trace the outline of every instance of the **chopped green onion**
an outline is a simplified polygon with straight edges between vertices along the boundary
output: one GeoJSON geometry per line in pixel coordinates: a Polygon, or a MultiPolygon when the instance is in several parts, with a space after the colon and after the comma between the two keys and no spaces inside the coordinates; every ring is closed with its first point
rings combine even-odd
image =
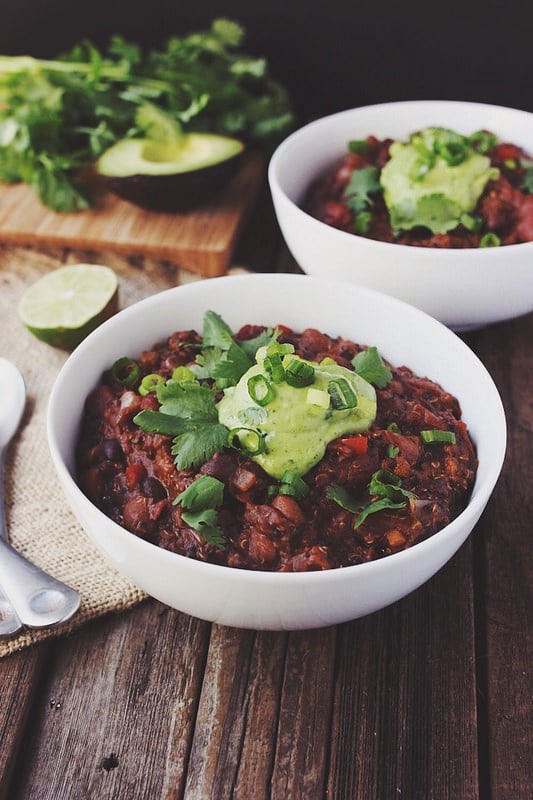
{"type": "Polygon", "coordinates": [[[434,430],[424,430],[420,432],[420,437],[423,442],[427,444],[436,443],[445,443],[456,444],[456,437],[454,431],[440,430],[436,429],[434,430]]]}
{"type": "Polygon", "coordinates": [[[178,366],[173,370],[172,375],[172,379],[178,383],[191,381],[195,380],[195,375],[193,371],[189,368],[184,366],[178,366]]]}
{"type": "Polygon", "coordinates": [[[134,385],[140,376],[140,369],[138,364],[132,359],[128,357],[121,357],[113,365],[111,369],[111,373],[114,380],[121,385],[129,387],[134,385]]]}
{"type": "Polygon", "coordinates": [[[276,354],[282,356],[294,353],[294,345],[287,343],[280,343],[276,341],[268,345],[259,347],[256,352],[256,361],[259,362],[263,361],[268,357],[270,357],[276,354]]]}
{"type": "Polygon", "coordinates": [[[492,247],[497,247],[501,245],[501,240],[496,234],[492,232],[488,232],[481,237],[479,244],[479,248],[492,247]]]}
{"type": "Polygon", "coordinates": [[[288,384],[296,388],[300,388],[311,385],[314,380],[315,370],[312,365],[302,360],[295,358],[290,361],[285,368],[285,379],[288,384]]]}
{"type": "Polygon", "coordinates": [[[300,499],[304,497],[309,491],[309,485],[295,472],[287,469],[282,475],[278,493],[288,495],[300,499]]]}
{"type": "Polygon", "coordinates": [[[274,383],[281,383],[285,378],[285,370],[282,363],[280,353],[276,352],[266,356],[263,363],[264,368],[268,371],[274,383]]]}
{"type": "Polygon", "coordinates": [[[156,373],[152,373],[147,375],[142,379],[138,390],[141,395],[145,396],[156,391],[157,387],[163,384],[164,380],[162,376],[156,373]]]}
{"type": "Polygon", "coordinates": [[[253,400],[260,406],[266,406],[274,397],[274,392],[272,387],[265,376],[261,374],[257,374],[250,377],[247,382],[248,393],[253,400]]]}
{"type": "Polygon", "coordinates": [[[515,159],[512,159],[508,158],[510,159],[505,159],[503,163],[505,167],[511,170],[515,170],[517,167],[517,163],[515,159]]]}
{"type": "Polygon", "coordinates": [[[265,445],[263,437],[259,431],[251,428],[242,427],[230,430],[228,434],[228,442],[229,446],[243,451],[249,455],[256,455],[265,451],[265,445]]]}
{"type": "Polygon", "coordinates": [[[468,153],[466,144],[461,140],[449,140],[451,141],[437,142],[436,147],[437,152],[449,166],[457,166],[463,162],[466,158],[468,153]]]}
{"type": "Polygon", "coordinates": [[[495,147],[498,142],[497,138],[494,134],[481,130],[469,135],[468,140],[469,144],[480,153],[485,153],[489,150],[495,147]]]}
{"type": "Polygon", "coordinates": [[[387,450],[387,454],[389,458],[394,458],[398,455],[399,451],[399,447],[391,444],[389,444],[387,450]]]}
{"type": "Polygon", "coordinates": [[[348,148],[349,152],[361,154],[369,150],[369,142],[365,139],[360,140],[351,140],[348,144],[348,148]]]}
{"type": "Polygon", "coordinates": [[[331,399],[332,406],[337,410],[342,410],[356,407],[358,402],[356,393],[349,383],[346,378],[339,378],[328,382],[327,389],[331,399]]]}

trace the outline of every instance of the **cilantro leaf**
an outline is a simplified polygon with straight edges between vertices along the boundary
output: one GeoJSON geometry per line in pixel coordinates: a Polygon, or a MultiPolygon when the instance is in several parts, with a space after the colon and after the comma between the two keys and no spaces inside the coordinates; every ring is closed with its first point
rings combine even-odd
{"type": "Polygon", "coordinates": [[[207,310],[204,315],[203,320],[203,328],[202,332],[203,344],[204,348],[212,347],[216,347],[222,350],[227,350],[233,342],[233,335],[231,330],[227,323],[223,320],[221,316],[212,310],[207,310]]]}
{"type": "Polygon", "coordinates": [[[204,313],[203,326],[203,341],[202,352],[197,358],[198,366],[193,369],[197,377],[215,379],[217,388],[223,389],[236,384],[240,378],[253,364],[252,355],[234,340],[231,330],[225,321],[216,312],[209,310],[204,313]]]}
{"type": "Polygon", "coordinates": [[[213,367],[212,373],[212,377],[216,379],[217,385],[221,388],[236,384],[242,375],[252,366],[252,362],[243,349],[237,343],[232,342],[225,354],[213,367]]]}
{"type": "Polygon", "coordinates": [[[379,388],[383,388],[389,383],[392,378],[392,372],[384,363],[379,352],[375,346],[371,346],[357,354],[352,360],[352,364],[356,373],[365,380],[379,388]]]}
{"type": "Polygon", "coordinates": [[[177,417],[157,411],[146,409],[133,416],[133,422],[137,425],[144,431],[150,433],[157,433],[162,435],[175,436],[183,431],[183,420],[177,417]]]}
{"type": "Polygon", "coordinates": [[[160,412],[167,415],[174,415],[184,419],[214,421],[218,419],[214,395],[209,386],[201,384],[197,381],[188,381],[178,382],[170,378],[166,383],[159,385],[156,389],[157,398],[161,405],[160,412]]]}
{"type": "Polygon", "coordinates": [[[379,180],[379,171],[377,167],[372,166],[353,171],[350,181],[345,190],[345,195],[348,207],[356,214],[367,209],[373,202],[370,196],[381,191],[381,186],[379,180]]]}
{"type": "Polygon", "coordinates": [[[209,459],[214,453],[222,451],[228,444],[228,430],[222,423],[204,422],[191,422],[182,424],[181,432],[175,436],[171,452],[175,457],[175,464],[178,469],[188,470],[196,468],[209,459]]]}
{"type": "Polygon", "coordinates": [[[352,513],[355,513],[361,509],[364,504],[361,500],[354,499],[350,492],[344,487],[342,485],[332,484],[326,488],[326,496],[330,499],[334,500],[340,507],[352,513]]]}
{"type": "Polygon", "coordinates": [[[186,511],[182,511],[182,518],[189,526],[203,535],[207,542],[219,549],[225,549],[225,539],[222,531],[218,524],[217,509],[223,502],[224,483],[211,476],[203,475],[194,481],[174,499],[173,504],[181,504],[186,511]]]}
{"type": "Polygon", "coordinates": [[[181,503],[184,508],[193,511],[201,510],[206,508],[217,507],[221,505],[223,501],[224,484],[220,480],[208,475],[203,475],[195,480],[183,491],[174,499],[173,504],[181,503]]]}
{"type": "Polygon", "coordinates": [[[202,511],[192,512],[182,512],[182,519],[192,528],[202,534],[207,542],[220,550],[225,549],[226,543],[225,538],[220,528],[217,523],[218,517],[217,513],[215,509],[206,509],[202,511]]]}
{"type": "Polygon", "coordinates": [[[386,497],[394,501],[402,500],[404,498],[411,498],[415,500],[416,496],[408,490],[401,488],[401,478],[388,470],[381,469],[372,474],[368,488],[371,495],[381,497],[386,497]]]}
{"type": "Polygon", "coordinates": [[[369,515],[386,509],[400,509],[406,507],[406,501],[395,502],[386,497],[374,501],[363,508],[354,522],[353,526],[355,530],[362,524],[369,515]]]}
{"type": "Polygon", "coordinates": [[[267,328],[255,337],[240,342],[241,347],[251,360],[255,359],[255,355],[260,347],[268,347],[278,341],[280,330],[272,330],[271,328],[267,328]]]}

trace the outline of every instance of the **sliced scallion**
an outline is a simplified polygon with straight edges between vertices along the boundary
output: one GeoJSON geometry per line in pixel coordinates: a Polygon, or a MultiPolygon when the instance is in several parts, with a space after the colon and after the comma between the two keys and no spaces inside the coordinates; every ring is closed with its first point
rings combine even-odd
{"type": "Polygon", "coordinates": [[[335,410],[342,410],[357,407],[357,394],[349,383],[345,378],[339,378],[328,382],[327,389],[331,399],[331,404],[335,410]]]}
{"type": "Polygon", "coordinates": [[[420,437],[423,442],[427,444],[436,443],[445,443],[456,444],[456,437],[453,431],[434,429],[436,430],[424,430],[420,432],[420,437]]]}
{"type": "Polygon", "coordinates": [[[482,236],[479,243],[479,248],[493,247],[497,247],[501,245],[501,240],[494,232],[488,232],[482,236]]]}
{"type": "Polygon", "coordinates": [[[189,368],[185,366],[178,366],[173,370],[172,375],[172,379],[178,383],[191,381],[195,380],[195,375],[193,371],[189,368]]]}
{"type": "Polygon", "coordinates": [[[111,373],[114,380],[121,385],[129,387],[134,385],[137,381],[140,375],[140,368],[136,361],[128,357],[121,357],[113,365],[111,369],[111,373]]]}
{"type": "Polygon", "coordinates": [[[156,373],[145,375],[142,379],[138,390],[141,395],[145,396],[156,391],[157,387],[163,384],[164,380],[161,375],[156,373]]]}
{"type": "Polygon", "coordinates": [[[259,431],[251,428],[242,427],[230,430],[228,434],[228,442],[229,446],[242,451],[249,455],[257,455],[265,451],[265,445],[263,437],[259,431]]]}
{"type": "Polygon", "coordinates": [[[271,385],[267,379],[263,374],[257,374],[250,377],[247,382],[248,393],[253,400],[260,406],[266,406],[274,397],[274,391],[271,385]]]}
{"type": "Polygon", "coordinates": [[[280,353],[275,352],[270,355],[267,355],[264,360],[263,365],[265,369],[270,375],[274,383],[281,383],[285,378],[285,370],[282,363],[280,353]]]}
{"type": "Polygon", "coordinates": [[[315,370],[312,365],[302,360],[294,358],[285,366],[285,379],[288,384],[296,388],[300,388],[311,385],[314,380],[315,370]]]}

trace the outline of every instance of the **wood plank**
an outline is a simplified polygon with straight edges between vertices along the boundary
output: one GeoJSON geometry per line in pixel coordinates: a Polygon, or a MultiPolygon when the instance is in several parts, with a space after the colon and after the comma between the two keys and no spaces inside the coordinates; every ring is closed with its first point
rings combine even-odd
{"type": "Polygon", "coordinates": [[[44,800],[73,797],[124,800],[181,796],[201,685],[209,635],[209,625],[171,610],[154,601],[148,601],[132,611],[118,616],[110,616],[86,627],[69,638],[55,642],[49,673],[43,678],[37,703],[20,752],[19,768],[8,799],[37,798],[44,800]]]}
{"type": "Polygon", "coordinates": [[[238,800],[266,800],[270,797],[269,786],[275,743],[286,640],[286,635],[282,633],[256,632],[213,626],[208,658],[190,760],[185,795],[186,800],[225,800],[231,798],[238,800]]]}
{"type": "Polygon", "coordinates": [[[383,611],[342,626],[339,637],[331,761],[327,796],[371,800],[400,797],[416,800],[475,800],[479,797],[477,779],[476,693],[474,669],[474,634],[471,547],[468,543],[442,571],[418,591],[383,611]]]}
{"type": "Polygon", "coordinates": [[[44,207],[29,187],[23,184],[11,185],[0,185],[0,243],[45,248],[71,247],[78,250],[111,251],[127,256],[142,256],[169,261],[184,269],[209,277],[224,274],[228,267],[239,236],[264,180],[265,167],[263,155],[250,151],[232,181],[207,205],[187,213],[163,213],[144,210],[111,194],[104,194],[97,207],[78,213],[58,213],[44,207]]]}
{"type": "Polygon", "coordinates": [[[479,539],[479,590],[486,599],[480,616],[479,668],[482,745],[488,772],[486,782],[492,800],[530,800],[533,784],[533,710],[531,665],[533,661],[532,619],[533,615],[533,550],[531,546],[531,520],[533,516],[533,463],[531,447],[533,428],[533,319],[531,315],[489,328],[469,337],[469,342],[487,365],[501,393],[508,421],[508,451],[501,477],[482,521],[482,535],[479,539]]]}
{"type": "Polygon", "coordinates": [[[313,631],[294,632],[290,634],[286,658],[275,762],[272,778],[272,800],[302,800],[324,797],[329,753],[330,726],[332,721],[333,693],[336,649],[337,626],[313,631]]]}
{"type": "Polygon", "coordinates": [[[18,753],[30,715],[35,692],[50,649],[46,643],[31,649],[0,660],[0,778],[0,800],[10,800],[9,786],[14,770],[18,753]]]}

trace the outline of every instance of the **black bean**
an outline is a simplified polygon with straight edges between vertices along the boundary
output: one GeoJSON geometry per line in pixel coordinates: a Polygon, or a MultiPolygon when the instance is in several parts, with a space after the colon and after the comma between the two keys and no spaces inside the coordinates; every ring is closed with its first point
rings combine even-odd
{"type": "Polygon", "coordinates": [[[167,497],[167,491],[160,481],[152,476],[148,476],[144,480],[142,484],[143,491],[145,495],[150,497],[156,501],[164,499],[167,497]]]}
{"type": "Polygon", "coordinates": [[[124,460],[124,454],[120,442],[116,439],[110,438],[112,439],[105,439],[102,444],[103,453],[106,458],[111,461],[119,462],[124,460]]]}

